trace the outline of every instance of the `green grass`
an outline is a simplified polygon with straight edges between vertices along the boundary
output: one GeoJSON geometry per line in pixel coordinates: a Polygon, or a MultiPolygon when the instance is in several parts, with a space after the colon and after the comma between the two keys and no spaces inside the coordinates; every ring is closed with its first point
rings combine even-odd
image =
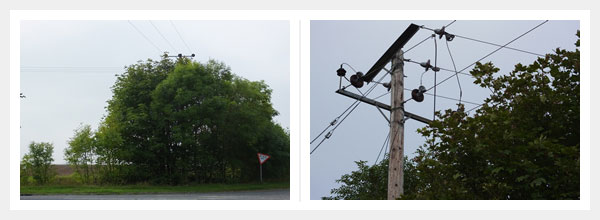
{"type": "Polygon", "coordinates": [[[148,194],[171,193],[194,193],[213,192],[236,191],[254,190],[275,189],[282,189],[289,188],[289,182],[279,182],[277,183],[271,183],[225,184],[210,184],[188,185],[177,186],[159,185],[161,186],[153,185],[44,185],[40,186],[30,185],[21,186],[20,191],[21,194],[43,195],[58,194],[148,194]]]}

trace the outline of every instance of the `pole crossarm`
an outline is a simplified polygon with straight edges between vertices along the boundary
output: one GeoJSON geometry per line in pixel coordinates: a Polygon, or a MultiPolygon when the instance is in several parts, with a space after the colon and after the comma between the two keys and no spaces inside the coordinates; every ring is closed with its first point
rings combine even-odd
{"type": "MultiPolygon", "coordinates": [[[[360,101],[377,107],[388,111],[391,111],[391,106],[387,104],[359,95],[342,89],[340,89],[335,92],[337,93],[360,101]]],[[[426,124],[430,124],[432,122],[431,120],[418,115],[413,114],[405,111],[404,114],[407,117],[426,124]]]]}
{"type": "Polygon", "coordinates": [[[363,77],[364,81],[371,82],[376,75],[384,68],[386,64],[390,62],[395,54],[409,41],[420,28],[421,27],[415,24],[411,24],[398,38],[367,72],[363,77]]]}

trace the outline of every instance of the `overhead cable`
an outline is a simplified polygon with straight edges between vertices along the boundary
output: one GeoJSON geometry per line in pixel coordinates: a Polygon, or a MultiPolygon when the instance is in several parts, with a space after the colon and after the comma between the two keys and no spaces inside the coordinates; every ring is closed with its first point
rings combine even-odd
{"type": "Polygon", "coordinates": [[[170,42],[162,33],[151,20],[149,21],[154,28],[159,34],[167,43],[171,48],[174,51],[172,52],[177,52],[177,50],[175,48],[170,42]]]}
{"type": "Polygon", "coordinates": [[[180,39],[184,44],[188,50],[190,54],[191,53],[194,53],[190,48],[189,46],[180,33],[174,23],[170,20],[169,21],[170,23],[175,30],[180,39]]]}
{"type": "MultiPolygon", "coordinates": [[[[548,20],[545,20],[545,21],[541,23],[522,34],[512,40],[500,47],[484,56],[476,61],[457,72],[462,72],[467,69],[479,62],[495,53],[501,49],[506,47],[508,45],[524,36],[532,31],[536,29],[542,25],[548,22],[548,20]]],[[[432,87],[426,90],[429,90],[443,83],[454,76],[455,75],[452,75],[447,78],[436,84],[432,87]]]]}
{"type": "Polygon", "coordinates": [[[159,53],[159,54],[163,53],[159,47],[157,46],[142,32],[129,20],[128,21],[128,22],[136,31],[152,45],[159,53]]]}

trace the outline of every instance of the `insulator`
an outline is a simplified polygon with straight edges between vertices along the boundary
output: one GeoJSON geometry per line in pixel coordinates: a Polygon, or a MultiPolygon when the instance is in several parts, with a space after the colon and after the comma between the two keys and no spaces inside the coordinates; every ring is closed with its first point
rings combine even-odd
{"type": "Polygon", "coordinates": [[[351,84],[357,88],[361,88],[364,84],[364,79],[362,78],[363,76],[362,72],[357,72],[357,74],[351,76],[350,79],[351,84]]]}
{"type": "Polygon", "coordinates": [[[430,62],[429,58],[427,62],[423,62],[419,64],[426,69],[427,72],[429,69],[430,68],[432,68],[431,61],[430,62]]]}
{"type": "Polygon", "coordinates": [[[333,120],[330,124],[332,126],[334,126],[337,122],[338,119],[337,118],[333,120]]]}
{"type": "Polygon", "coordinates": [[[418,102],[422,102],[424,99],[424,92],[426,91],[424,86],[421,86],[417,89],[413,89],[411,92],[412,99],[418,102]]]}
{"type": "Polygon", "coordinates": [[[434,32],[439,35],[440,40],[444,34],[445,35],[446,34],[445,30],[445,26],[440,29],[435,29],[434,32]]]}
{"type": "Polygon", "coordinates": [[[448,33],[446,33],[445,36],[446,36],[446,40],[448,41],[452,41],[455,37],[455,35],[448,33]]]}
{"type": "Polygon", "coordinates": [[[341,67],[336,71],[338,76],[342,77],[345,76],[346,72],[346,71],[343,67],[339,66],[341,67]]]}
{"type": "Polygon", "coordinates": [[[387,87],[387,91],[390,91],[391,87],[391,83],[389,82],[388,83],[384,83],[382,84],[386,89],[387,87]]]}
{"type": "Polygon", "coordinates": [[[439,35],[440,40],[443,37],[441,36],[445,36],[447,41],[452,41],[454,39],[455,35],[448,33],[445,31],[445,26],[440,29],[435,29],[434,32],[438,35],[439,35]]]}
{"type": "Polygon", "coordinates": [[[422,102],[424,99],[424,98],[423,94],[419,93],[419,90],[417,89],[413,89],[411,92],[412,99],[418,102],[422,102]]]}

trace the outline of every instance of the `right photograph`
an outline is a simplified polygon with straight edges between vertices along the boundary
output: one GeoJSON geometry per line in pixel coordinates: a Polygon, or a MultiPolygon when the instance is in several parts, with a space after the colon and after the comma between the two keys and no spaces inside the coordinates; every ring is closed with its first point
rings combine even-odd
{"type": "Polygon", "coordinates": [[[310,27],[310,200],[580,200],[580,21],[575,20],[312,20],[310,27]]]}

